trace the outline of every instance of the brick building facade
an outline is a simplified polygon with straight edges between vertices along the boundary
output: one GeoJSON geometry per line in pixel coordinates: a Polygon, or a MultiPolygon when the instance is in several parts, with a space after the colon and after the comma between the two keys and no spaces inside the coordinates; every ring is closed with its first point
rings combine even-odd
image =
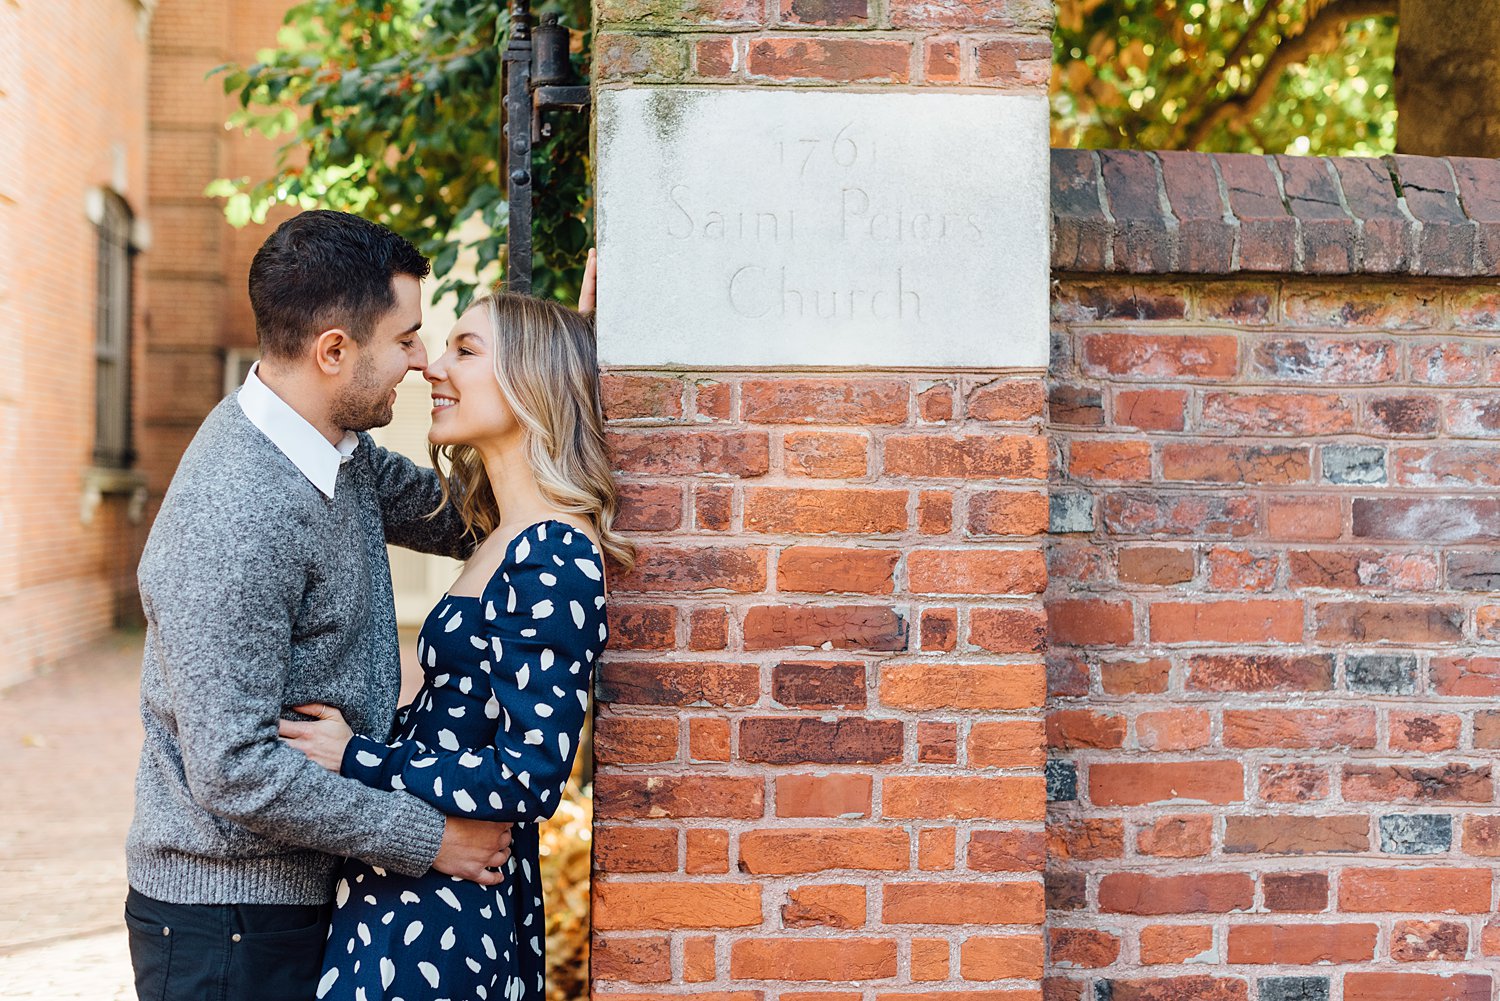
{"type": "Polygon", "coordinates": [[[0,4],[0,317],[13,350],[0,383],[0,632],[8,653],[0,682],[18,680],[80,648],[117,624],[138,619],[133,570],[151,514],[191,433],[222,393],[234,349],[254,349],[254,331],[242,289],[247,260],[262,237],[256,226],[235,232],[202,190],[214,177],[265,170],[272,146],[224,131],[229,102],[207,71],[272,43],[289,0],[106,0],[0,4]]]}

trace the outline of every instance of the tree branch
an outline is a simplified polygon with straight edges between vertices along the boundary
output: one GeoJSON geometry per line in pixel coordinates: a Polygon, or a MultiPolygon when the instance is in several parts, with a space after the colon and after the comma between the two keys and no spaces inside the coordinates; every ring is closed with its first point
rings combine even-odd
{"type": "Polygon", "coordinates": [[[1285,37],[1270,54],[1251,88],[1224,99],[1216,106],[1196,120],[1187,133],[1181,148],[1192,149],[1201,144],[1217,125],[1229,118],[1244,120],[1252,117],[1269,102],[1282,75],[1289,66],[1304,63],[1310,56],[1332,50],[1349,23],[1371,17],[1396,14],[1398,0],[1329,0],[1313,8],[1313,13],[1296,34],[1285,37]]]}

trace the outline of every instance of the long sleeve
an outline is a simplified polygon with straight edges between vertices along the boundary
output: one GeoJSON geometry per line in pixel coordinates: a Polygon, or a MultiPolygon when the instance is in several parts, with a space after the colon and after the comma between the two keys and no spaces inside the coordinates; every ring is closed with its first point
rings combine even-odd
{"type": "MultiPolygon", "coordinates": [[[[464,746],[441,724],[443,713],[465,714],[463,705],[433,705],[434,695],[464,679],[445,673],[433,677],[412,713],[438,717],[422,737],[385,744],[357,735],[346,748],[341,773],[377,788],[405,790],[448,814],[498,821],[539,821],[556,811],[572,767],[586,718],[593,668],[606,637],[601,565],[595,548],[582,533],[553,522],[527,530],[511,547],[516,559],[506,562],[469,612],[479,618],[470,642],[495,656],[476,676],[488,680],[488,691],[474,689],[465,693],[491,723],[489,746],[464,746]]],[[[449,622],[465,614],[461,609],[448,615],[449,622]]]]}
{"type": "Polygon", "coordinates": [[[279,739],[278,726],[291,660],[293,630],[308,571],[295,541],[311,528],[299,523],[295,506],[287,505],[278,530],[240,523],[233,508],[215,517],[171,525],[170,551],[160,565],[170,568],[142,590],[171,701],[189,795],[205,810],[266,837],[334,855],[350,855],[401,873],[420,874],[429,868],[440,846],[444,822],[442,814],[410,795],[372,789],[325,770],[279,739]]]}
{"type": "Polygon", "coordinates": [[[433,469],[420,466],[404,455],[376,446],[368,435],[361,435],[363,447],[368,449],[388,543],[421,552],[466,560],[473,547],[473,540],[465,535],[466,529],[455,508],[450,504],[433,517],[442,497],[438,475],[433,469]]]}

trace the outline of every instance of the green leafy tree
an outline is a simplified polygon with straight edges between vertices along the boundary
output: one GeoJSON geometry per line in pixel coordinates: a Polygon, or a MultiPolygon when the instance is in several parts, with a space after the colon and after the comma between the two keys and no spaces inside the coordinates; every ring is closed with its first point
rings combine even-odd
{"type": "Polygon", "coordinates": [[[1378,155],[1394,151],[1396,143],[1395,62],[1397,0],[1058,0],[1052,91],[1054,145],[1099,148],[1146,148],[1332,155],[1378,155]]]}
{"type": "MultiPolygon", "coordinates": [[[[434,298],[455,290],[465,305],[477,286],[450,276],[461,255],[485,285],[504,279],[507,210],[501,172],[501,53],[509,27],[508,8],[495,0],[306,0],[288,11],[275,49],[260,53],[254,65],[221,67],[226,91],[240,102],[229,124],[281,140],[273,177],[220,179],[207,192],[226,199],[227,218],[237,225],[263,220],[272,206],[322,207],[350,211],[392,227],[432,257],[439,282],[434,298]]],[[[576,302],[591,228],[592,198],[589,177],[587,124],[580,115],[555,118],[554,134],[538,148],[534,171],[536,256],[533,279],[535,294],[576,302]]],[[[588,0],[550,0],[536,12],[556,11],[570,27],[588,26],[588,0]]],[[[575,66],[586,73],[588,34],[575,33],[575,66]]]]}

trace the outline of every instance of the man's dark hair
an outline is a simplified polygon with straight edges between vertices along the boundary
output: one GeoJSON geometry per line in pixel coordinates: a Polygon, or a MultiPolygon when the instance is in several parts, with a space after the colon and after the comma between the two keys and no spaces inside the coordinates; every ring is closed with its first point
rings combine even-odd
{"type": "Polygon", "coordinates": [[[268,356],[291,358],[300,354],[321,332],[334,327],[343,328],[361,344],[369,338],[380,319],[396,305],[392,281],[397,274],[422,279],[430,272],[430,263],[411,243],[385,227],[348,213],[319,210],[303,212],[279,226],[258,250],[249,269],[249,290],[261,351],[268,356]]]}

